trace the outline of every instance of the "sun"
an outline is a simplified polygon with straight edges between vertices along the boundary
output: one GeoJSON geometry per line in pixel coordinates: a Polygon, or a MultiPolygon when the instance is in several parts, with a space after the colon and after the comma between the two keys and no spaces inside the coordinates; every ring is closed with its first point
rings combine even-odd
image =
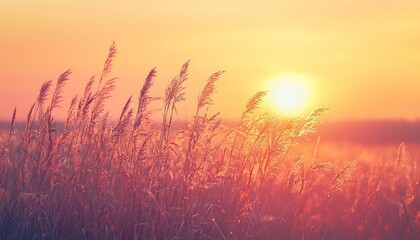
{"type": "Polygon", "coordinates": [[[307,77],[299,75],[282,75],[277,77],[273,80],[269,89],[269,96],[270,98],[269,103],[270,107],[274,107],[276,111],[277,111],[281,114],[290,116],[299,114],[303,112],[308,103],[308,96],[307,77]]]}

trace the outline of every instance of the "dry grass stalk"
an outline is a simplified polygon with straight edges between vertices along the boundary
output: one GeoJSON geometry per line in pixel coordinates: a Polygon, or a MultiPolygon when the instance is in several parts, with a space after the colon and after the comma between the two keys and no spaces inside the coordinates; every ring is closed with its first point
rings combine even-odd
{"type": "Polygon", "coordinates": [[[396,166],[397,170],[397,172],[400,172],[404,165],[406,157],[406,144],[403,142],[401,142],[398,149],[398,158],[396,166]]]}
{"type": "Polygon", "coordinates": [[[62,74],[61,74],[56,83],[56,86],[52,96],[50,107],[50,115],[52,111],[55,108],[59,107],[59,105],[62,100],[62,96],[61,96],[63,89],[63,88],[68,80],[69,75],[71,74],[71,70],[67,70],[62,74]]]}
{"type": "Polygon", "coordinates": [[[176,104],[180,102],[185,100],[185,94],[184,89],[185,91],[184,83],[188,78],[188,69],[191,61],[188,61],[183,64],[179,73],[176,77],[172,79],[172,80],[166,89],[165,94],[163,113],[162,129],[159,144],[160,148],[161,146],[168,141],[170,131],[174,112],[176,113],[176,104]]]}
{"type": "Polygon", "coordinates": [[[16,107],[15,107],[13,112],[10,126],[9,131],[9,136],[11,137],[14,132],[14,127],[16,115],[16,107]]]}
{"type": "Polygon", "coordinates": [[[349,181],[352,176],[353,172],[355,171],[357,163],[356,161],[350,161],[343,166],[336,175],[329,190],[328,196],[329,195],[330,196],[335,193],[343,189],[347,181],[349,181]]]}
{"type": "Polygon", "coordinates": [[[149,94],[151,88],[153,84],[153,79],[156,75],[157,73],[156,68],[153,68],[149,73],[145,80],[145,81],[141,90],[140,91],[139,99],[138,100],[138,106],[135,119],[134,126],[135,129],[139,127],[142,123],[144,121],[148,121],[148,115],[147,108],[150,103],[153,99],[149,94]]]}
{"type": "Polygon", "coordinates": [[[78,102],[77,94],[76,96],[72,98],[69,108],[67,112],[67,117],[65,123],[65,128],[68,128],[70,123],[72,119],[74,119],[76,112],[77,100],[78,102]]]}
{"type": "Polygon", "coordinates": [[[198,98],[197,108],[198,110],[206,106],[207,105],[212,105],[213,102],[211,97],[215,92],[215,83],[220,77],[223,73],[225,71],[219,71],[217,72],[212,74],[207,81],[206,84],[198,98]]]}
{"type": "Polygon", "coordinates": [[[109,48],[108,54],[104,64],[103,71],[102,71],[98,86],[98,91],[100,87],[103,80],[104,79],[108,76],[111,71],[114,58],[116,57],[117,51],[116,45],[115,40],[109,48]]]}

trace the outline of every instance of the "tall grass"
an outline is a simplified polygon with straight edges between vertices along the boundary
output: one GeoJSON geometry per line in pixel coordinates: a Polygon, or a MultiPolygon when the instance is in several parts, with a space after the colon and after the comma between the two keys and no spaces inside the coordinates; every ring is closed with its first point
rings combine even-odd
{"type": "Polygon", "coordinates": [[[219,113],[209,114],[207,110],[212,104],[212,96],[223,72],[219,71],[211,74],[199,96],[193,121],[180,128],[173,127],[177,104],[185,100],[185,83],[188,79],[189,61],[185,63],[166,89],[163,101],[162,121],[155,128],[150,117],[150,103],[157,99],[149,94],[158,71],[152,69],[146,77],[136,104],[130,96],[117,119],[111,120],[104,107],[113,90],[117,79],[110,76],[117,50],[114,42],[109,50],[99,81],[93,77],[87,82],[83,95],[72,99],[62,133],[56,130],[53,109],[60,107],[62,91],[71,74],[70,69],[60,75],[54,87],[51,81],[44,83],[27,116],[26,127],[22,134],[16,134],[14,128],[15,110],[9,132],[1,135],[0,148],[0,239],[353,239],[418,238],[420,220],[418,190],[419,176],[417,166],[408,166],[405,145],[401,145],[396,163],[379,166],[358,164],[354,161],[342,162],[341,167],[329,162],[318,161],[316,151],[310,159],[304,158],[299,143],[315,134],[317,126],[328,108],[319,107],[306,117],[297,117],[286,121],[259,114],[257,110],[266,93],[258,91],[245,105],[242,116],[236,127],[225,127],[219,113]]]}

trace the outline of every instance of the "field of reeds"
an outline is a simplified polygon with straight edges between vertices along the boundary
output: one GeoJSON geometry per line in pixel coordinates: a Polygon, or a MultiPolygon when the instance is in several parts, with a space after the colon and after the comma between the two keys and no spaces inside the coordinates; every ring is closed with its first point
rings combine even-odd
{"type": "Polygon", "coordinates": [[[328,108],[320,106],[307,116],[284,119],[272,117],[257,110],[267,92],[258,92],[245,103],[242,116],[235,126],[226,126],[218,113],[208,114],[216,84],[223,72],[216,72],[209,77],[197,100],[194,117],[191,122],[180,127],[175,126],[177,105],[185,99],[184,83],[188,80],[189,62],[185,63],[167,87],[163,97],[162,118],[158,121],[150,117],[150,103],[157,99],[149,94],[157,71],[153,68],[146,77],[137,99],[129,98],[117,119],[110,118],[104,106],[118,80],[110,74],[117,51],[114,43],[110,48],[100,78],[87,81],[83,95],[72,99],[63,130],[57,130],[53,112],[62,104],[62,92],[71,75],[70,70],[64,72],[55,83],[48,81],[42,85],[38,96],[27,115],[26,128],[19,133],[14,127],[16,112],[12,114],[9,131],[2,133],[0,140],[0,239],[420,239],[419,161],[410,151],[410,147],[401,142],[386,158],[374,156],[366,160],[326,158],[319,151],[320,142],[316,130],[328,108]]]}

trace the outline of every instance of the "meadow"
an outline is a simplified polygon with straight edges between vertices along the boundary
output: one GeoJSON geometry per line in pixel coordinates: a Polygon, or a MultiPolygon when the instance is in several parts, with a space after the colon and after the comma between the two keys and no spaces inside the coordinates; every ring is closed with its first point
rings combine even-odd
{"type": "Polygon", "coordinates": [[[397,145],[374,151],[363,150],[361,146],[347,150],[323,143],[316,130],[329,109],[323,105],[308,115],[286,119],[270,116],[259,108],[267,92],[258,92],[244,104],[243,114],[236,124],[225,125],[219,113],[209,114],[217,82],[223,75],[222,71],[216,72],[209,77],[197,99],[195,113],[191,122],[181,126],[175,126],[177,105],[185,99],[185,83],[188,79],[189,62],[185,63],[169,84],[162,98],[162,117],[159,121],[151,118],[150,102],[158,100],[149,94],[157,72],[153,68],[145,78],[137,99],[129,98],[116,119],[110,118],[105,107],[118,80],[110,75],[117,51],[114,43],[110,48],[100,77],[87,82],[82,96],[72,98],[63,130],[57,130],[53,112],[62,105],[62,93],[71,76],[70,70],[64,72],[56,82],[45,82],[27,115],[25,129],[19,132],[14,128],[16,111],[11,114],[10,128],[0,135],[0,239],[420,239],[419,154],[418,147],[404,144],[397,145]]]}

